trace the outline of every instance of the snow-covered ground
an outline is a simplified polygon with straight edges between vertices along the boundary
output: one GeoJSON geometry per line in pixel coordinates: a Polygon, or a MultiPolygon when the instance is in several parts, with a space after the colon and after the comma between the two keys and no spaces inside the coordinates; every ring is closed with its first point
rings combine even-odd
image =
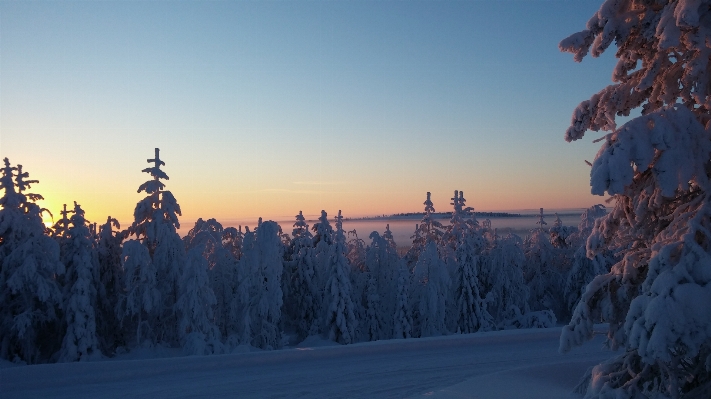
{"type": "Polygon", "coordinates": [[[8,367],[0,368],[0,390],[3,398],[34,398],[129,397],[172,398],[176,397],[341,398],[568,398],[586,369],[613,354],[602,348],[602,335],[563,356],[557,352],[560,328],[546,329],[515,330],[419,339],[382,341],[342,346],[311,339],[292,349],[199,357],[175,357],[139,360],[113,359],[107,361],[8,367]]]}

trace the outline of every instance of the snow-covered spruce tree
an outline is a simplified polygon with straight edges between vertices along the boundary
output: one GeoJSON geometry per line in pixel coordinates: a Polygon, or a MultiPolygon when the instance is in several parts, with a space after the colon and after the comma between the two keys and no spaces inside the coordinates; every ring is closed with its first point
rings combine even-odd
{"type": "Polygon", "coordinates": [[[147,248],[138,240],[128,240],[123,243],[121,258],[121,263],[124,271],[125,293],[118,301],[116,313],[119,318],[121,327],[126,336],[127,346],[135,345],[152,344],[158,341],[159,333],[156,329],[159,317],[162,312],[161,294],[158,288],[157,273],[147,248]]]}
{"type": "Polygon", "coordinates": [[[420,337],[437,336],[447,334],[446,317],[446,311],[451,301],[449,293],[451,281],[445,263],[441,260],[436,243],[429,240],[420,255],[414,269],[413,283],[411,287],[413,330],[413,337],[420,337]]]}
{"type": "MultiPolygon", "coordinates": [[[[142,170],[154,178],[145,182],[139,187],[138,192],[146,192],[147,196],[137,203],[134,213],[134,221],[128,230],[148,251],[156,277],[144,281],[156,281],[155,287],[146,287],[147,292],[157,287],[160,303],[151,304],[152,311],[156,312],[151,321],[156,324],[150,327],[153,332],[151,344],[161,343],[171,346],[176,346],[179,342],[177,320],[174,306],[177,300],[179,280],[185,260],[185,251],[183,243],[177,232],[179,225],[178,217],[181,213],[180,207],[171,192],[164,190],[165,186],[161,180],[167,180],[168,176],[159,168],[165,164],[159,157],[159,149],[155,148],[155,159],[146,160],[154,166],[142,170]]],[[[124,263],[133,261],[126,259],[136,251],[127,253],[124,248],[124,263]]],[[[141,281],[132,276],[132,280],[126,282],[133,284],[141,281]]],[[[143,265],[143,258],[134,263],[134,265],[143,265]]],[[[128,286],[127,291],[133,291],[136,287],[128,286]]],[[[132,314],[133,310],[126,308],[127,313],[132,314]]],[[[151,295],[151,300],[157,299],[151,295]]]]}
{"type": "Polygon", "coordinates": [[[63,209],[59,212],[61,217],[51,228],[52,232],[52,236],[60,242],[68,237],[68,231],[70,227],[70,218],[67,216],[73,212],[73,210],[67,210],[67,204],[63,204],[63,209]]]}
{"type": "Polygon", "coordinates": [[[708,44],[711,40],[711,9],[709,1],[638,0],[622,1],[608,0],[588,22],[586,29],[562,41],[559,48],[574,54],[578,62],[590,51],[597,57],[615,41],[619,61],[613,73],[613,83],[578,106],[565,136],[568,141],[581,139],[587,130],[608,130],[591,170],[592,193],[601,195],[606,192],[614,196],[615,205],[609,214],[597,220],[587,244],[588,256],[610,249],[619,251],[621,258],[607,274],[597,277],[589,284],[576,308],[571,322],[561,334],[561,350],[565,351],[592,337],[592,323],[601,318],[609,323],[608,339],[611,347],[623,349],[623,353],[593,369],[587,397],[634,397],[711,398],[711,276],[711,195],[709,183],[711,143],[710,136],[711,110],[709,52],[708,44]],[[641,106],[642,115],[617,128],[614,115],[628,115],[632,109],[641,106]]]}
{"type": "Polygon", "coordinates": [[[448,326],[452,332],[469,333],[493,328],[493,320],[488,313],[480,292],[481,286],[478,277],[481,260],[480,255],[485,243],[471,207],[466,207],[466,201],[462,192],[455,191],[452,204],[454,208],[450,224],[444,234],[442,240],[444,251],[447,255],[446,260],[452,281],[452,306],[448,306],[448,326]]]}
{"type": "Polygon", "coordinates": [[[596,276],[608,273],[613,262],[613,255],[611,251],[607,251],[595,254],[592,258],[587,258],[586,242],[592,231],[595,219],[603,216],[607,213],[606,208],[602,205],[598,204],[585,210],[581,216],[581,221],[578,226],[578,230],[569,236],[567,240],[569,246],[575,250],[572,266],[566,278],[564,289],[564,295],[568,311],[572,313],[585,288],[596,276]]]}
{"type": "Polygon", "coordinates": [[[574,233],[575,229],[574,227],[564,226],[562,221],[557,213],[555,213],[556,218],[552,226],[549,230],[549,237],[551,243],[555,248],[562,249],[567,249],[569,246],[567,240],[570,235],[574,233]]]}
{"type": "Polygon", "coordinates": [[[363,319],[359,320],[359,326],[364,340],[369,341],[374,341],[382,339],[387,339],[389,334],[385,333],[387,313],[383,309],[378,280],[380,275],[381,263],[386,263],[385,267],[387,267],[387,261],[386,257],[383,253],[384,249],[387,245],[382,238],[377,232],[373,231],[369,237],[372,241],[371,245],[366,248],[364,304],[362,314],[363,319]]]}
{"type": "Polygon", "coordinates": [[[336,229],[333,235],[333,244],[330,246],[326,264],[329,272],[325,289],[323,306],[325,311],[323,319],[323,331],[330,340],[343,344],[349,344],[355,341],[356,320],[354,313],[354,305],[351,298],[350,267],[346,255],[345,233],[342,227],[342,218],[340,209],[336,221],[336,229]]]}
{"type": "Polygon", "coordinates": [[[531,230],[524,243],[524,248],[526,259],[524,267],[524,278],[529,288],[529,303],[531,310],[536,311],[551,310],[555,315],[554,320],[566,314],[563,297],[564,274],[559,269],[560,259],[558,250],[551,244],[549,232],[544,226],[548,224],[544,219],[542,207],[538,221],[539,227],[531,230]]]}
{"type": "Polygon", "coordinates": [[[9,160],[5,157],[0,178],[0,187],[5,191],[0,201],[0,357],[11,361],[33,363],[48,361],[59,349],[62,339],[58,312],[62,305],[62,294],[55,278],[64,273],[64,267],[60,260],[59,246],[54,240],[44,234],[45,230],[41,215],[43,210],[34,202],[43,198],[39,195],[26,192],[37,180],[26,180],[29,176],[27,172],[23,172],[21,165],[14,167],[10,165],[9,160]]]}
{"type": "Polygon", "coordinates": [[[109,216],[105,224],[99,227],[97,243],[96,243],[99,268],[99,283],[97,287],[96,326],[102,353],[111,356],[118,345],[126,345],[116,314],[116,308],[120,297],[123,293],[124,283],[124,276],[121,264],[121,245],[125,236],[125,232],[113,230],[121,227],[117,220],[109,216]]]}
{"type": "Polygon", "coordinates": [[[227,337],[229,346],[246,345],[251,345],[252,337],[252,320],[251,316],[257,294],[258,269],[259,261],[258,254],[255,248],[255,233],[250,231],[249,227],[245,225],[245,233],[243,237],[241,251],[242,255],[238,263],[237,280],[237,292],[230,305],[231,318],[237,320],[238,332],[231,337],[227,337]]]}
{"type": "Polygon", "coordinates": [[[398,263],[398,270],[396,286],[395,311],[393,326],[393,337],[397,339],[404,338],[412,338],[412,320],[410,308],[409,297],[410,273],[403,258],[398,263]]]}
{"type": "Polygon", "coordinates": [[[99,267],[97,254],[92,241],[92,235],[84,217],[85,213],[75,201],[74,208],[61,257],[66,268],[64,300],[64,314],[66,326],[66,331],[60,352],[59,361],[67,362],[97,359],[102,358],[96,326],[97,288],[99,267]]]}
{"type": "Polygon", "coordinates": [[[239,326],[241,330],[239,344],[248,344],[261,349],[277,349],[281,347],[282,332],[281,327],[281,309],[283,301],[283,295],[281,287],[281,276],[283,271],[282,256],[283,249],[278,234],[278,225],[272,221],[266,221],[259,224],[255,232],[250,232],[248,228],[244,238],[243,256],[239,266],[239,283],[235,302],[233,310],[241,322],[239,326]]]}
{"type": "Polygon", "coordinates": [[[364,240],[358,237],[357,231],[355,230],[348,231],[347,235],[348,239],[347,242],[348,253],[347,257],[352,266],[354,270],[361,271],[365,271],[366,255],[366,251],[367,247],[364,240]]]}
{"type": "Polygon", "coordinates": [[[348,261],[351,267],[350,272],[350,277],[352,289],[352,300],[355,307],[354,313],[358,322],[356,332],[359,340],[365,339],[365,335],[362,328],[366,325],[362,321],[366,319],[367,297],[367,290],[369,274],[366,265],[366,255],[367,247],[363,239],[359,238],[356,229],[347,232],[348,237],[347,246],[348,249],[347,256],[348,261]]]}
{"type": "Polygon", "coordinates": [[[481,293],[485,300],[487,312],[491,315],[497,329],[518,328],[530,327],[526,324],[526,315],[529,311],[528,300],[529,291],[523,276],[523,268],[525,261],[525,255],[522,249],[523,243],[520,237],[511,234],[494,241],[493,246],[485,255],[479,278],[483,289],[481,293]]]}
{"type": "Polygon", "coordinates": [[[214,219],[204,220],[200,218],[196,221],[195,225],[183,239],[188,252],[194,249],[200,249],[203,258],[207,259],[207,271],[209,286],[214,294],[216,302],[214,306],[214,324],[218,326],[223,337],[227,337],[237,333],[236,320],[231,318],[230,305],[237,288],[237,261],[234,257],[233,252],[224,246],[225,229],[214,219]]]}
{"type": "Polygon", "coordinates": [[[315,259],[313,255],[313,238],[309,230],[302,212],[300,211],[293,226],[292,237],[293,235],[290,266],[293,270],[291,285],[290,296],[287,300],[291,305],[287,307],[291,314],[291,318],[300,339],[313,335],[318,334],[321,311],[321,294],[316,284],[315,265],[315,259]]]}
{"type": "MultiPolygon", "coordinates": [[[[390,339],[393,335],[393,327],[397,289],[397,277],[399,265],[399,260],[394,242],[374,231],[369,235],[372,241],[366,252],[366,261],[367,279],[365,312],[366,316],[365,325],[362,326],[368,340],[390,339]]],[[[390,231],[388,227],[386,234],[390,231]]]]}
{"type": "Polygon", "coordinates": [[[328,220],[326,211],[322,209],[321,214],[318,222],[313,225],[312,229],[315,233],[313,238],[314,246],[314,255],[316,262],[316,266],[317,286],[321,289],[325,288],[326,280],[330,273],[328,261],[329,257],[330,249],[333,243],[334,232],[328,220]]]}
{"type": "Polygon", "coordinates": [[[432,214],[436,211],[431,200],[431,193],[427,191],[427,198],[423,205],[425,205],[424,214],[420,223],[416,225],[416,230],[411,239],[413,239],[412,245],[405,256],[408,267],[412,270],[419,257],[419,255],[424,249],[427,244],[432,241],[437,242],[442,238],[444,226],[439,221],[435,220],[432,214]]]}
{"type": "Polygon", "coordinates": [[[224,228],[223,233],[222,239],[224,248],[228,250],[236,260],[240,259],[242,255],[241,251],[243,243],[244,234],[242,232],[242,228],[241,224],[238,228],[230,227],[224,228]]]}
{"type": "Polygon", "coordinates": [[[179,334],[182,347],[187,354],[194,355],[203,355],[220,353],[224,350],[219,329],[215,323],[214,308],[217,303],[214,293],[209,284],[208,271],[208,261],[204,255],[206,242],[196,243],[187,253],[187,258],[179,286],[179,295],[175,307],[179,317],[179,334]]]}

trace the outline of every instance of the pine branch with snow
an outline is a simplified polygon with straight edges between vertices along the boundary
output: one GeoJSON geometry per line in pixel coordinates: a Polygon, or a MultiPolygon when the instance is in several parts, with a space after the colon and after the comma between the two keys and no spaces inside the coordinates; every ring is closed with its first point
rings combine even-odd
{"type": "Polygon", "coordinates": [[[590,170],[592,193],[613,195],[615,203],[611,213],[597,220],[587,243],[588,258],[610,250],[619,252],[621,259],[613,265],[609,273],[595,277],[585,290],[569,325],[565,327],[561,336],[561,350],[566,351],[592,336],[592,323],[600,319],[609,323],[608,340],[612,348],[624,348],[624,353],[594,369],[586,397],[708,397],[711,393],[711,318],[706,305],[711,299],[711,197],[709,193],[711,97],[708,43],[711,37],[711,8],[705,0],[641,2],[607,0],[590,20],[586,29],[562,41],[559,48],[573,53],[578,62],[590,51],[596,57],[615,42],[619,49],[612,84],[579,105],[564,138],[569,141],[581,139],[587,130],[609,130],[590,170]],[[615,115],[628,115],[633,108],[640,107],[643,114],[617,129],[615,115]]]}

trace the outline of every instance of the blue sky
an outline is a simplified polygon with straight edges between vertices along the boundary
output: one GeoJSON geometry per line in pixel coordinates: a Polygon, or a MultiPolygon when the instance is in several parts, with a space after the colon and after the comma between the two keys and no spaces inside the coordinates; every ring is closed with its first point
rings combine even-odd
{"type": "Polygon", "coordinates": [[[469,204],[479,210],[589,206],[604,199],[589,195],[587,158],[591,162],[599,146],[588,139],[568,145],[562,138],[575,105],[609,84],[614,59],[611,54],[578,64],[557,49],[558,41],[581,29],[599,6],[599,1],[491,1],[126,1],[0,2],[0,152],[42,182],[35,189],[47,198],[45,206],[53,210],[75,200],[84,206],[90,219],[101,221],[110,214],[127,223],[140,196],[135,190],[147,176],[140,172],[159,146],[170,178],[166,185],[175,195],[189,224],[198,217],[224,219],[283,218],[299,213],[316,214],[322,209],[356,216],[421,210],[426,191],[432,191],[436,209],[447,210],[453,189],[464,190],[469,204]]]}

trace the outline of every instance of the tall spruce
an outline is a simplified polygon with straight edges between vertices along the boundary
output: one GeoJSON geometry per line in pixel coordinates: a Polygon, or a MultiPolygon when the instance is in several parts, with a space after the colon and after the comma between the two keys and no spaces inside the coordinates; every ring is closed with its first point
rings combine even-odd
{"type": "Polygon", "coordinates": [[[561,349],[565,351],[593,336],[593,323],[601,318],[609,323],[608,338],[611,347],[623,349],[614,358],[595,367],[589,377],[587,398],[639,398],[644,397],[711,398],[711,313],[707,307],[711,297],[711,200],[711,135],[708,130],[711,117],[711,75],[708,44],[711,40],[711,9],[709,1],[643,0],[620,1],[607,0],[588,22],[586,29],[563,40],[559,49],[573,54],[579,62],[589,53],[597,57],[615,43],[619,61],[613,72],[613,83],[579,105],[565,134],[566,141],[581,139],[587,130],[608,130],[591,169],[592,194],[612,194],[615,203],[610,213],[597,220],[587,243],[588,257],[611,250],[620,252],[621,259],[613,265],[610,272],[594,278],[585,291],[561,337],[561,349]],[[641,106],[641,115],[618,128],[615,118],[641,106]]]}
{"type": "Polygon", "coordinates": [[[69,362],[97,359],[102,357],[99,340],[97,333],[96,310],[98,302],[97,287],[99,283],[99,266],[97,253],[92,240],[92,233],[89,228],[89,223],[84,219],[85,212],[78,203],[74,202],[73,214],[70,219],[70,224],[62,251],[61,258],[66,268],[64,300],[64,312],[66,327],[66,331],[61,348],[59,360],[69,362]]]}
{"type": "MultiPolygon", "coordinates": [[[[179,287],[179,282],[185,260],[185,248],[176,230],[180,227],[178,217],[181,213],[180,207],[171,192],[165,190],[165,184],[160,180],[168,180],[168,176],[160,167],[166,164],[159,158],[159,149],[155,148],[155,158],[146,160],[154,165],[142,170],[154,178],[142,184],[137,191],[147,193],[145,198],[137,203],[134,213],[134,221],[128,230],[146,249],[150,257],[151,265],[145,265],[144,253],[131,243],[128,248],[124,245],[124,264],[131,263],[133,267],[149,267],[155,276],[147,276],[142,270],[134,271],[143,277],[131,276],[127,281],[127,291],[131,292],[137,289],[133,284],[151,284],[144,289],[152,293],[144,299],[158,302],[150,304],[151,312],[150,322],[155,324],[151,326],[153,344],[160,343],[171,346],[178,345],[178,329],[175,308],[179,287]],[[139,257],[135,262],[131,259],[132,255],[139,257]],[[153,288],[157,290],[158,296],[153,295],[153,288]]],[[[123,314],[134,315],[147,307],[136,303],[136,307],[126,307],[123,314]]],[[[133,298],[137,301],[143,300],[139,298],[133,298]]]]}
{"type": "Polygon", "coordinates": [[[0,201],[0,357],[11,361],[33,363],[48,361],[60,347],[62,338],[61,325],[58,313],[62,306],[62,294],[56,278],[64,273],[64,267],[60,260],[59,246],[54,240],[45,235],[45,229],[41,215],[43,210],[34,202],[43,199],[41,195],[26,192],[38,180],[28,180],[29,174],[23,171],[21,164],[14,168],[6,157],[0,178],[0,187],[5,191],[0,201]]]}
{"type": "Polygon", "coordinates": [[[324,295],[324,307],[323,330],[330,340],[343,344],[349,344],[355,342],[356,326],[357,322],[355,318],[354,307],[351,295],[351,284],[349,276],[350,266],[346,257],[346,239],[342,224],[342,217],[340,209],[336,221],[336,229],[333,235],[333,243],[329,248],[326,264],[329,272],[324,295]]]}
{"type": "Polygon", "coordinates": [[[112,355],[117,347],[126,345],[125,338],[121,330],[116,312],[117,306],[125,285],[123,268],[121,264],[122,243],[126,235],[126,231],[120,231],[119,221],[109,216],[105,224],[99,227],[97,243],[96,243],[99,268],[99,283],[97,287],[97,302],[96,311],[97,333],[99,337],[101,350],[106,355],[112,355]]]}

